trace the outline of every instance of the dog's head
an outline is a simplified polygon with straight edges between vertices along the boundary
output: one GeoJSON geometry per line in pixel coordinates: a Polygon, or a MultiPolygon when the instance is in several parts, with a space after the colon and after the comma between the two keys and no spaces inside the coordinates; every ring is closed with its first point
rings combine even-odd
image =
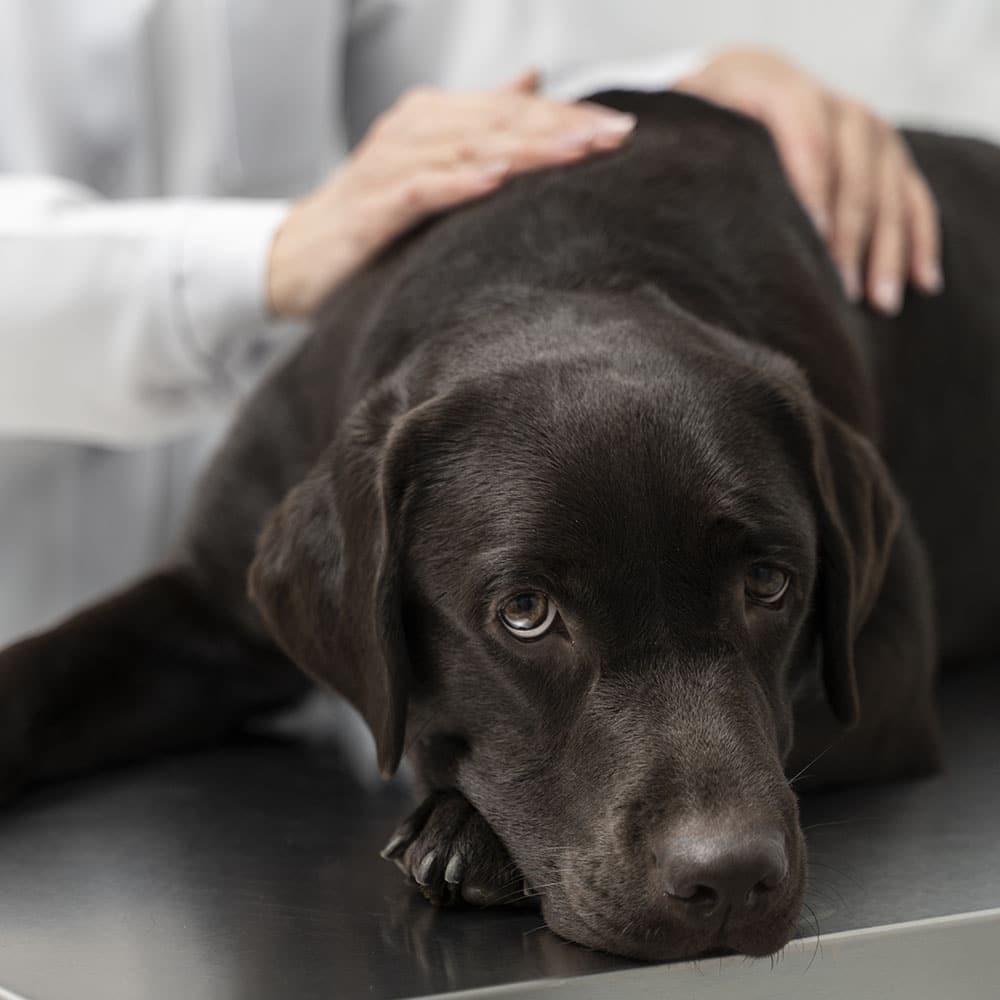
{"type": "Polygon", "coordinates": [[[459,788],[491,824],[537,892],[551,928],[583,944],[644,958],[680,957],[722,947],[762,955],[786,944],[798,920],[804,885],[804,845],[783,765],[792,743],[792,689],[812,668],[821,673],[832,713],[849,725],[859,711],[851,651],[882,579],[897,512],[884,468],[869,444],[815,402],[798,371],[782,361],[699,348],[654,368],[623,356],[541,361],[468,380],[414,406],[398,383],[385,383],[365,400],[306,479],[282,502],[263,533],[250,579],[254,597],[278,639],[301,666],[351,699],[372,727],[383,772],[395,770],[409,735],[434,781],[459,788]]]}

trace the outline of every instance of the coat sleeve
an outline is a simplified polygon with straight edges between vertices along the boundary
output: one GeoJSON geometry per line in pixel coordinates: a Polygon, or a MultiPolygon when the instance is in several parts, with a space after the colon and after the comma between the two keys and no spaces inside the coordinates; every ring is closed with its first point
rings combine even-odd
{"type": "Polygon", "coordinates": [[[271,240],[287,211],[286,202],[265,200],[194,200],[106,201],[84,187],[51,176],[8,175],[0,177],[0,436],[70,440],[99,445],[140,446],[182,434],[231,409],[236,398],[298,330],[269,318],[265,301],[265,271],[271,240]]]}

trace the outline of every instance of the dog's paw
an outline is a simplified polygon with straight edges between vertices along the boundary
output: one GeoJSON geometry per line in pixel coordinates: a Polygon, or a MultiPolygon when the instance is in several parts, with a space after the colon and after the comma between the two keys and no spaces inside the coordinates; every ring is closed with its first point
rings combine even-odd
{"type": "Polygon", "coordinates": [[[535,905],[535,899],[509,854],[489,825],[460,792],[449,790],[433,793],[398,827],[381,853],[383,857],[394,862],[418,887],[427,900],[438,906],[450,906],[462,903],[479,906],[516,905],[535,905]]]}

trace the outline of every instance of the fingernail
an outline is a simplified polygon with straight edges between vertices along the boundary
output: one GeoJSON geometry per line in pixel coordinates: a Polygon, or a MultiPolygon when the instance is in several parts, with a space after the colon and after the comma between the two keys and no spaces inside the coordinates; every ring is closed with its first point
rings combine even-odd
{"type": "Polygon", "coordinates": [[[884,277],[877,279],[873,293],[873,299],[880,310],[889,315],[894,315],[899,311],[901,294],[899,282],[891,278],[884,277]]]}
{"type": "Polygon", "coordinates": [[[489,181],[498,179],[506,175],[510,169],[510,161],[506,160],[495,160],[484,163],[480,168],[480,176],[485,180],[489,181]]]}
{"type": "Polygon", "coordinates": [[[610,137],[622,137],[633,131],[637,121],[636,116],[632,114],[603,115],[594,125],[593,132],[595,136],[610,137]]]}
{"type": "Polygon", "coordinates": [[[857,272],[854,268],[845,265],[841,265],[839,269],[845,296],[852,303],[858,303],[861,294],[860,281],[857,272]]]}
{"type": "Polygon", "coordinates": [[[921,287],[927,294],[937,294],[941,292],[944,286],[943,277],[940,269],[936,263],[927,263],[920,266],[919,271],[919,279],[921,287]]]}

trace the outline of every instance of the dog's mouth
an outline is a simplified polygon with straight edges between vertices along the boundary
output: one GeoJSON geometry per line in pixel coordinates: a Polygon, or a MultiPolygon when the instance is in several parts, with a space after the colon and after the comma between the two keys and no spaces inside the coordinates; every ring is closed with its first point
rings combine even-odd
{"type": "Polygon", "coordinates": [[[689,933],[678,937],[676,929],[665,926],[652,926],[639,933],[631,926],[618,927],[607,921],[600,920],[592,913],[587,920],[578,915],[578,919],[590,940],[577,942],[611,953],[647,961],[672,960],[689,957],[728,953],[732,950],[721,945],[723,927],[707,937],[704,933],[689,933]]]}
{"type": "Polygon", "coordinates": [[[635,918],[620,924],[592,910],[565,915],[562,909],[548,906],[543,897],[542,910],[549,928],[561,937],[589,948],[643,961],[672,961],[740,954],[755,957],[764,957],[780,951],[792,938],[797,922],[797,911],[779,920],[772,919],[755,924],[733,919],[730,913],[720,915],[713,925],[691,931],[670,923],[645,923],[635,918]]]}

